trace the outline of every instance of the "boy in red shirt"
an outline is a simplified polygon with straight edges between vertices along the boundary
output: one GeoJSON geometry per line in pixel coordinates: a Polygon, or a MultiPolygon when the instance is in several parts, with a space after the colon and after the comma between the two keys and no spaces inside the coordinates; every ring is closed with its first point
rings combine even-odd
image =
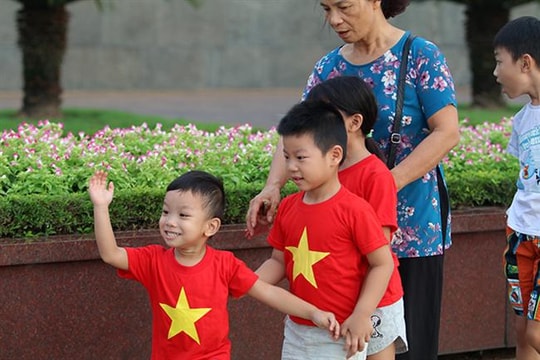
{"type": "Polygon", "coordinates": [[[158,245],[153,245],[137,248],[124,248],[117,245],[110,221],[108,208],[113,198],[114,186],[112,182],[108,183],[106,173],[98,171],[90,179],[89,192],[94,208],[95,234],[100,256],[107,263],[119,269],[120,276],[141,282],[148,291],[153,315],[152,359],[196,359],[229,360],[231,346],[228,337],[229,325],[227,307],[228,295],[239,297],[246,293],[278,310],[301,318],[308,322],[329,330],[336,339],[339,335],[339,326],[333,314],[319,310],[314,306],[294,296],[285,290],[259,280],[256,274],[230,252],[216,250],[206,245],[207,240],[218,232],[225,207],[225,197],[221,181],[211,175],[201,171],[191,171],[174,180],[167,189],[159,225],[161,235],[168,248],[158,245]]]}
{"type": "MultiPolygon", "coordinates": [[[[386,165],[386,158],[370,134],[377,119],[378,107],[372,90],[363,79],[355,76],[339,76],[324,81],[313,87],[307,96],[307,100],[323,100],[333,105],[339,110],[343,117],[348,136],[347,149],[347,156],[340,167],[339,178],[342,185],[355,194],[366,200],[373,208],[381,224],[384,234],[390,242],[397,227],[397,191],[393,176],[386,165]]],[[[408,348],[404,314],[403,289],[399,272],[397,268],[399,263],[396,254],[392,253],[396,266],[385,293],[372,317],[374,329],[368,348],[367,360],[394,360],[397,353],[405,353],[408,348]]]]}
{"type": "Polygon", "coordinates": [[[282,359],[365,359],[365,349],[373,331],[371,317],[386,290],[395,267],[388,241],[383,234],[381,225],[371,206],[363,199],[352,193],[340,184],[338,177],[339,166],[346,157],[347,135],[342,116],[336,108],[322,101],[305,101],[294,106],[279,123],[278,132],[282,137],[286,164],[290,179],[298,186],[300,192],[287,197],[281,203],[268,240],[274,248],[272,255],[257,271],[261,279],[276,284],[284,277],[288,279],[292,293],[319,307],[331,310],[341,324],[342,339],[336,343],[310,323],[293,315],[286,320],[282,359]]]}

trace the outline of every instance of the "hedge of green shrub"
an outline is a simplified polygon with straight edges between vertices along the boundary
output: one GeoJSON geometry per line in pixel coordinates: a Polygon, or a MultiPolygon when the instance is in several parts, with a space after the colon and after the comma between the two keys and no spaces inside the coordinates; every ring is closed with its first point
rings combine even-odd
{"type": "MultiPolygon", "coordinates": [[[[243,223],[250,199],[263,187],[278,137],[276,131],[256,132],[248,125],[232,128],[221,128],[213,133],[204,132],[191,125],[176,127],[169,131],[144,126],[127,129],[104,129],[92,136],[64,134],[61,124],[44,122],[36,126],[22,124],[17,131],[5,131],[0,139],[0,238],[23,238],[27,241],[37,236],[67,234],[83,234],[93,232],[92,205],[86,192],[88,179],[97,168],[109,171],[109,177],[115,184],[115,196],[110,209],[114,230],[130,230],[156,227],[160,215],[165,186],[182,172],[195,168],[208,171],[223,179],[228,198],[225,223],[243,223]]],[[[515,181],[518,169],[517,160],[504,153],[504,149],[508,140],[511,122],[505,118],[498,124],[483,124],[473,128],[462,122],[462,141],[443,161],[453,209],[475,206],[508,206],[515,191],[515,181]]],[[[295,191],[294,185],[288,183],[283,194],[295,191]]]]}

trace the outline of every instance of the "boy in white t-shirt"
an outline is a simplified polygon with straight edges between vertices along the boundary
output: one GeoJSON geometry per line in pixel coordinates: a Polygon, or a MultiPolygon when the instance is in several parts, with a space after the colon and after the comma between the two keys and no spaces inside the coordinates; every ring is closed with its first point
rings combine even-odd
{"type": "Polygon", "coordinates": [[[502,91],[512,99],[522,95],[529,95],[530,101],[514,116],[512,133],[508,146],[507,151],[519,159],[520,169],[515,196],[507,212],[507,248],[504,255],[505,271],[509,285],[509,298],[516,315],[515,327],[517,343],[516,350],[516,360],[529,360],[540,359],[540,313],[539,308],[540,274],[538,265],[540,261],[540,67],[540,21],[534,17],[526,16],[511,21],[501,28],[495,37],[494,42],[496,65],[494,75],[502,86],[502,91]]]}

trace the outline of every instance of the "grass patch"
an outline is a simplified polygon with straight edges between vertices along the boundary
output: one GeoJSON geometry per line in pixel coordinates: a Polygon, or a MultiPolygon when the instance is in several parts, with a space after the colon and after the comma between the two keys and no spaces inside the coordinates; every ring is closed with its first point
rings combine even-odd
{"type": "MultiPolygon", "coordinates": [[[[79,109],[69,108],[63,110],[64,114],[64,119],[48,119],[52,122],[59,122],[64,124],[64,129],[66,133],[71,132],[75,134],[81,131],[90,135],[103,128],[107,125],[113,128],[128,128],[132,126],[139,126],[145,123],[152,129],[158,124],[162,124],[163,130],[168,130],[176,124],[182,125],[195,124],[198,129],[213,132],[223,125],[219,123],[200,123],[183,119],[171,119],[158,116],[142,115],[121,111],[101,109],[79,109]]],[[[503,108],[495,109],[489,109],[474,107],[467,105],[458,105],[458,115],[460,120],[467,118],[470,125],[477,125],[486,122],[497,123],[504,117],[510,118],[518,112],[522,105],[509,105],[503,108]]],[[[7,129],[16,129],[18,125],[24,121],[30,123],[36,124],[38,120],[18,118],[15,110],[0,110],[0,132],[7,129]]]]}
{"type": "MultiPolygon", "coordinates": [[[[145,123],[152,129],[158,124],[162,124],[163,130],[170,130],[175,124],[186,125],[195,122],[182,119],[171,119],[158,116],[144,115],[140,115],[127,112],[113,110],[93,109],[68,109],[63,109],[64,118],[60,119],[48,119],[50,122],[64,123],[64,130],[66,134],[70,132],[76,134],[80,132],[87,134],[93,134],[97,131],[102,129],[107,125],[112,128],[128,128],[132,126],[139,126],[145,123]]],[[[15,110],[0,110],[0,132],[9,129],[16,130],[18,125],[23,122],[37,124],[38,120],[21,118],[17,118],[15,110]]],[[[215,131],[223,124],[214,123],[196,123],[197,128],[206,131],[215,131]]]]}
{"type": "Polygon", "coordinates": [[[523,105],[516,105],[508,105],[504,108],[492,109],[473,107],[469,105],[458,105],[458,112],[459,120],[468,119],[470,125],[477,125],[481,124],[485,122],[493,123],[497,123],[504,117],[509,118],[513,116],[520,110],[523,105]]]}

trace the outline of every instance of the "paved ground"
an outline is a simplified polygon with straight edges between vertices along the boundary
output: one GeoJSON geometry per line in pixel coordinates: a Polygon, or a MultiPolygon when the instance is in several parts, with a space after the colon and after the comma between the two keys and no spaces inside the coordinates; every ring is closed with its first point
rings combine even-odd
{"type": "MultiPolygon", "coordinates": [[[[163,117],[192,119],[201,122],[222,123],[232,125],[249,123],[257,127],[268,128],[277,124],[285,112],[301,98],[301,89],[283,88],[273,88],[271,89],[218,89],[166,91],[77,91],[69,90],[64,92],[63,99],[63,107],[114,109],[142,114],[165,116],[163,117]]],[[[0,109],[16,109],[20,107],[22,96],[20,92],[8,91],[0,91],[0,109]]],[[[458,101],[463,102],[469,101],[469,89],[458,89],[458,101]]]]}
{"type": "MultiPolygon", "coordinates": [[[[163,91],[65,91],[63,98],[63,107],[70,108],[96,108],[113,109],[132,112],[140,114],[155,115],[173,118],[183,118],[200,122],[222,123],[232,125],[249,123],[256,127],[268,128],[277,124],[284,113],[301,98],[301,89],[238,89],[163,91]]],[[[5,92],[0,92],[0,109],[15,109],[20,107],[22,98],[20,92],[5,92]]]]}
{"type": "MultiPolygon", "coordinates": [[[[301,89],[224,89],[168,91],[65,91],[63,98],[63,106],[71,108],[92,108],[113,109],[148,115],[158,115],[163,117],[193,119],[199,122],[223,123],[230,125],[249,123],[256,127],[267,128],[276,125],[285,112],[300,99],[301,89]]],[[[499,350],[441,356],[439,360],[510,360],[515,359],[513,349],[499,350]]],[[[0,109],[16,109],[20,107],[22,97],[20,92],[12,92],[0,91],[0,109]]],[[[470,99],[469,89],[458,89],[458,101],[467,103],[470,99]]]]}
{"type": "Polygon", "coordinates": [[[496,349],[498,350],[493,350],[469,353],[461,354],[455,354],[449,355],[439,356],[439,360],[515,360],[515,353],[514,349],[496,349]]]}

